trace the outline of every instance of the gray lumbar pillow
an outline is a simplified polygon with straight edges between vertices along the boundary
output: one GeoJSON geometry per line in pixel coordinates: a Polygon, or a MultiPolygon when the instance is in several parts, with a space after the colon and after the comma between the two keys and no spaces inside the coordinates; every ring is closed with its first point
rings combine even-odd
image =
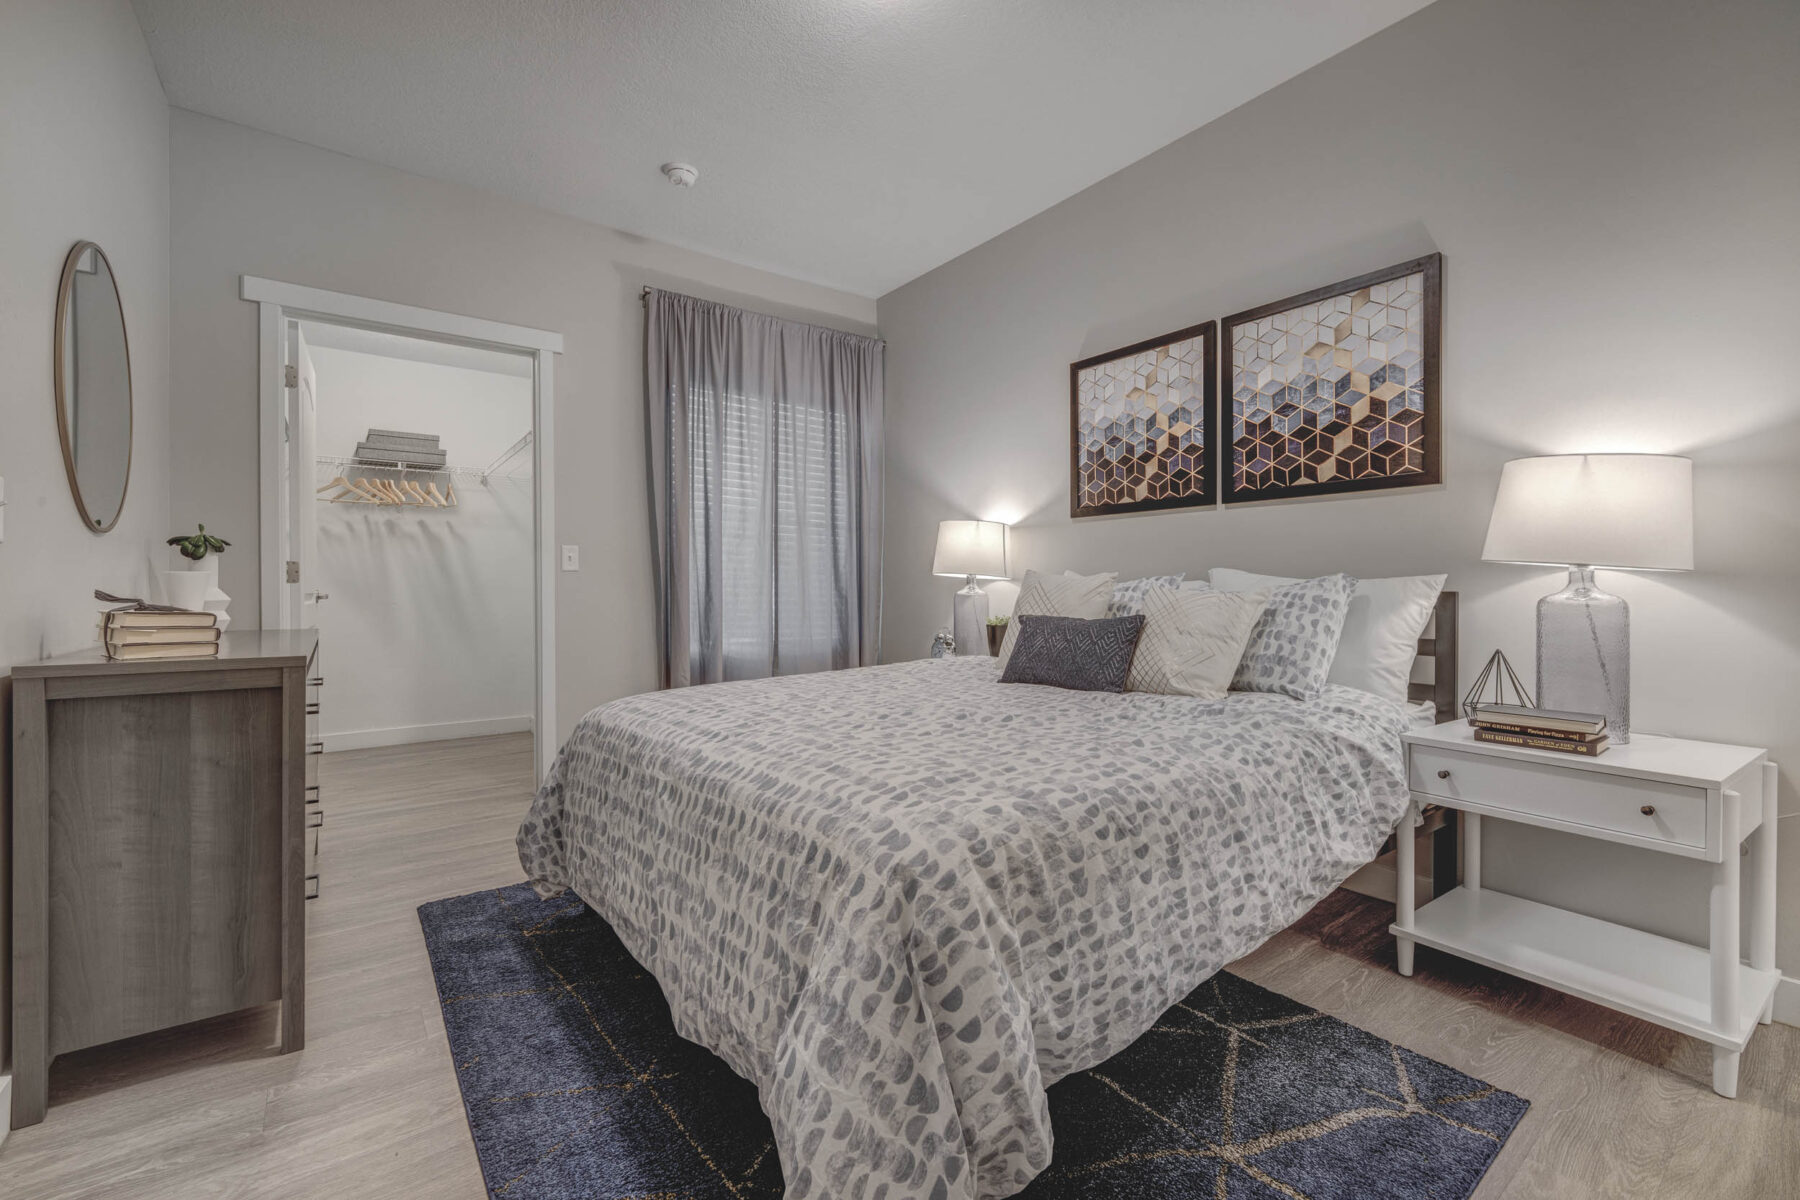
{"type": "Polygon", "coordinates": [[[1085,691],[1122,692],[1130,673],[1133,657],[1146,618],[1141,615],[1089,619],[1043,615],[1028,615],[1015,619],[1020,627],[1012,653],[1001,675],[1001,683],[1028,683],[1085,691]]]}

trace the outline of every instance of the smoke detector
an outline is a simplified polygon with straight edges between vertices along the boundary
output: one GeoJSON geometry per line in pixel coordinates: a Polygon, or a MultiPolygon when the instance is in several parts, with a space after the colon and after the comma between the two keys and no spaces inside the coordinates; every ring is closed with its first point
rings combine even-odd
{"type": "Polygon", "coordinates": [[[689,188],[694,185],[698,177],[698,171],[694,166],[681,162],[669,162],[662,165],[661,171],[676,187],[689,188]]]}

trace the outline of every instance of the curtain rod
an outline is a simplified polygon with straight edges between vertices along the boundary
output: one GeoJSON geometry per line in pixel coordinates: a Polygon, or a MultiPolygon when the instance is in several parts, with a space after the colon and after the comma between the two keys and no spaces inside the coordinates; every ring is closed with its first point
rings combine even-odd
{"type": "MultiPolygon", "coordinates": [[[[886,338],[857,334],[812,322],[793,321],[789,318],[774,317],[778,320],[789,320],[792,324],[809,325],[833,333],[843,334],[854,337],[862,337],[886,347],[886,338]]],[[[649,285],[643,285],[640,291],[640,304],[645,303],[652,291],[659,290],[649,285]]],[[[758,316],[772,316],[772,314],[756,313],[752,310],[743,310],[758,316]]],[[[729,305],[724,305],[724,307],[736,307],[729,305]]],[[[715,304],[720,302],[706,301],[715,304]]],[[[679,295],[682,293],[670,293],[679,295]]],[[[689,298],[700,299],[696,297],[689,298]]]]}

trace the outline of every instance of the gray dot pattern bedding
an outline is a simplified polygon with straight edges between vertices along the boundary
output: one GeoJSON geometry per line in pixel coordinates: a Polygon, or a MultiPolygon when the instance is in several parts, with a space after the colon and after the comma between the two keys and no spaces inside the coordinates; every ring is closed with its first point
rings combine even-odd
{"type": "Polygon", "coordinates": [[[971,1200],[1012,1195],[1048,1164],[1054,1147],[1044,1088],[1129,1046],[1177,999],[1290,923],[1375,853],[1407,805],[1399,737],[1408,720],[1401,707],[1335,684],[1311,702],[1257,692],[1219,699],[999,685],[995,659],[960,658],[685,689],[626,698],[588,713],[563,749],[518,833],[521,863],[541,895],[574,887],[659,981],[681,1034],[710,1048],[756,1085],[773,1125],[789,1200],[971,1200]]]}

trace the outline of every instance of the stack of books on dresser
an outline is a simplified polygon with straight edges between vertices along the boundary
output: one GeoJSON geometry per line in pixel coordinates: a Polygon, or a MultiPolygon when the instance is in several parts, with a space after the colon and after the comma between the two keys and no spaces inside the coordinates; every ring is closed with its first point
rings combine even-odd
{"type": "Polygon", "coordinates": [[[1601,715],[1531,708],[1517,705],[1484,703],[1475,705],[1468,719],[1476,741],[1577,754],[1594,757],[1607,750],[1606,719],[1601,715]]]}
{"type": "Polygon", "coordinates": [[[139,608],[109,610],[101,615],[101,636],[107,658],[121,660],[166,659],[218,656],[220,631],[217,627],[218,617],[212,612],[139,608]]]}

